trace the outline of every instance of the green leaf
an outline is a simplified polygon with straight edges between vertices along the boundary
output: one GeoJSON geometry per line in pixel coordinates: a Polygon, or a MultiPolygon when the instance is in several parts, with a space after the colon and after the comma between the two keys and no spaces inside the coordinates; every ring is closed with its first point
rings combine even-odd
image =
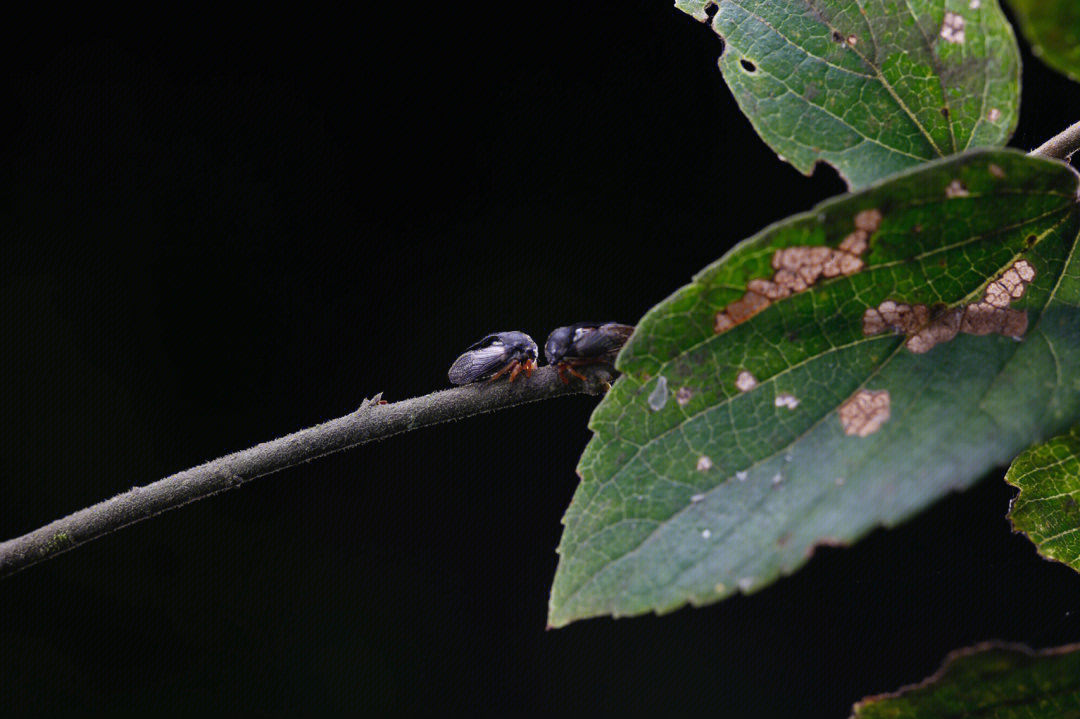
{"type": "Polygon", "coordinates": [[[1032,45],[1033,53],[1051,67],[1074,80],[1080,81],[1080,4],[1075,0],[1009,0],[1017,16],[1022,32],[1032,45]]]}
{"type": "Polygon", "coordinates": [[[939,719],[945,717],[983,717],[1001,719],[1060,719],[1080,716],[1080,645],[1072,645],[1036,652],[1020,645],[985,644],[951,653],[939,671],[919,684],[903,688],[895,693],[866,698],[854,706],[853,719],[939,719]]]}
{"type": "Polygon", "coordinates": [[[996,0],[794,0],[788,3],[769,0],[676,0],[677,8],[710,25],[726,42],[718,65],[743,112],[767,144],[805,175],[821,160],[833,164],[853,189],[920,163],[979,147],[1000,147],[1007,142],[1018,120],[1020,59],[1015,37],[996,0]]]}
{"type": "MultiPolygon", "coordinates": [[[[1043,444],[1032,447],[1016,458],[1006,475],[1006,481],[1021,490],[1012,503],[1009,515],[1015,530],[1027,534],[1043,556],[1066,564],[1080,572],[1080,506],[1077,499],[1080,495],[1080,425],[1076,425],[1067,432],[1043,444]]],[[[1077,351],[1075,337],[1071,352],[1077,351]]]]}
{"type": "Polygon", "coordinates": [[[1059,433],[1080,419],[1080,258],[1075,252],[1080,226],[1076,175],[1067,165],[1002,150],[979,151],[928,164],[774,225],[736,247],[644,316],[616,363],[623,375],[594,412],[589,425],[596,432],[579,463],[580,483],[567,514],[548,618],[556,626],[584,617],[670,611],[686,603],[706,604],[740,590],[753,591],[804,564],[818,544],[849,543],[878,525],[893,526],[952,490],[965,488],[994,466],[1006,463],[1031,442],[1059,433]],[[763,304],[747,286],[775,295],[792,278],[773,268],[778,255],[783,262],[811,255],[850,272],[813,278],[809,288],[763,304]],[[888,318],[910,333],[881,332],[888,318]]]}

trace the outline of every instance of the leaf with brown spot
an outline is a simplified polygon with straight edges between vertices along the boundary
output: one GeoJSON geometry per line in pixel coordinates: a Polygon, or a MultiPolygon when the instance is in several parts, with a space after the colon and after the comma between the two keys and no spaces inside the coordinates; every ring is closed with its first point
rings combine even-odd
{"type": "Polygon", "coordinates": [[[595,433],[578,466],[582,479],[567,514],[549,610],[553,626],[596,615],[630,615],[714,602],[738,590],[753,591],[804,565],[812,547],[824,541],[853,542],[878,525],[894,526],[956,488],[969,486],[993,466],[1006,463],[1037,439],[1056,434],[1080,421],[1080,278],[1078,177],[1067,165],[1003,150],[979,151],[931,163],[776,224],[744,241],[646,314],[616,361],[622,375],[595,411],[589,425],[595,433]],[[756,281],[773,281],[789,260],[799,267],[831,256],[855,232],[865,233],[858,272],[817,275],[811,284],[769,301],[749,317],[728,315],[756,281]],[[660,383],[694,388],[686,402],[649,403],[660,383]],[[864,331],[864,316],[871,307],[884,312],[871,334],[864,331]],[[1008,304],[967,315],[989,295],[1008,304]],[[918,346],[906,346],[907,335],[886,328],[908,325],[918,346]],[[946,193],[956,181],[968,190],[962,197],[946,193]],[[709,457],[708,472],[697,469],[701,457],[709,457]]]}
{"type": "Polygon", "coordinates": [[[996,0],[907,0],[898,3],[885,0],[791,0],[676,0],[675,7],[709,26],[725,40],[719,68],[741,108],[765,143],[800,171],[809,175],[818,161],[835,166],[853,189],[921,163],[979,147],[1000,147],[1009,140],[1018,119],[1020,55],[1014,34],[996,0]]]}

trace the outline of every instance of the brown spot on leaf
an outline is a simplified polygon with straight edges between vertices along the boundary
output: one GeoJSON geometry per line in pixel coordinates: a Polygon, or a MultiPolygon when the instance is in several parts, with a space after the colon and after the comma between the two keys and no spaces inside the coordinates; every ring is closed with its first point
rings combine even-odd
{"type": "Polygon", "coordinates": [[[1005,172],[999,165],[991,163],[988,167],[990,174],[997,178],[1001,179],[1005,177],[1005,172]]]}
{"type": "Polygon", "coordinates": [[[797,408],[800,403],[797,397],[789,393],[782,393],[775,396],[774,403],[776,407],[785,407],[791,410],[797,408]]]}
{"type": "Polygon", "coordinates": [[[838,248],[823,246],[800,246],[777,249],[774,253],[771,262],[774,273],[770,279],[756,278],[749,281],[745,295],[715,315],[714,332],[720,333],[746,321],[769,306],[771,302],[804,291],[821,279],[854,274],[863,268],[864,263],[860,256],[867,250],[871,235],[879,228],[883,218],[879,208],[860,211],[853,219],[855,230],[843,239],[838,248]]]}
{"type": "Polygon", "coordinates": [[[939,35],[948,42],[959,44],[963,44],[965,40],[965,34],[964,30],[966,23],[964,17],[956,13],[950,12],[945,12],[944,21],[939,35]]]}
{"type": "Polygon", "coordinates": [[[954,179],[946,188],[945,193],[947,198],[967,197],[970,194],[966,186],[959,179],[954,179]]]}
{"type": "Polygon", "coordinates": [[[888,330],[907,334],[906,347],[914,353],[925,353],[940,343],[950,341],[959,333],[981,336],[995,333],[1019,339],[1026,333],[1028,323],[1026,311],[1009,308],[1010,303],[1024,295],[1028,284],[1036,277],[1034,267],[1024,259],[1017,261],[998,278],[987,286],[982,301],[964,306],[935,311],[923,304],[912,305],[886,300],[876,308],[868,308],[861,319],[864,336],[872,336],[888,330]]]}
{"type": "Polygon", "coordinates": [[[1026,312],[1009,308],[995,307],[986,303],[977,303],[967,307],[959,331],[977,336],[995,333],[1020,338],[1026,333],[1028,321],[1026,312]]]}
{"type": "Polygon", "coordinates": [[[891,398],[888,390],[873,391],[861,389],[841,405],[837,411],[845,434],[852,436],[865,437],[877,431],[890,417],[891,398]]]}
{"type": "Polygon", "coordinates": [[[906,341],[907,348],[914,353],[920,354],[928,351],[937,344],[950,341],[955,337],[959,330],[961,324],[963,312],[960,308],[952,308],[938,314],[928,323],[923,325],[912,335],[906,341]]]}
{"type": "Polygon", "coordinates": [[[693,395],[693,391],[684,386],[677,391],[675,396],[677,403],[681,406],[685,406],[691,399],[693,395]]]}
{"type": "Polygon", "coordinates": [[[747,392],[753,389],[757,386],[758,382],[755,376],[748,371],[744,370],[738,373],[735,383],[737,388],[742,392],[747,392]]]}
{"type": "Polygon", "coordinates": [[[873,233],[878,230],[883,219],[882,213],[876,208],[860,211],[854,218],[854,223],[857,229],[862,230],[868,233],[873,233]]]}
{"type": "Polygon", "coordinates": [[[739,324],[746,321],[759,312],[765,309],[770,303],[767,298],[754,292],[750,291],[745,294],[742,298],[728,305],[725,312],[734,324],[739,324]]]}

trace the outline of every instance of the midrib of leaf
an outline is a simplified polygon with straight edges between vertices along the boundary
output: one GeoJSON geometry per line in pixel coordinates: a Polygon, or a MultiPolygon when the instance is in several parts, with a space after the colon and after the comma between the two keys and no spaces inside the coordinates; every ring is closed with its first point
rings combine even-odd
{"type": "MultiPolygon", "coordinates": [[[[933,47],[923,27],[915,10],[911,4],[911,0],[904,0],[905,4],[922,39],[927,51],[928,59],[935,74],[942,92],[942,100],[949,115],[947,122],[953,147],[953,153],[957,152],[958,148],[953,127],[953,114],[949,102],[947,90],[944,84],[943,72],[933,51],[933,47]]],[[[882,81],[889,90],[891,94],[896,95],[892,89],[882,75],[882,81]]],[[[940,155],[944,156],[940,149],[936,147],[940,155]]],[[[918,125],[918,120],[913,119],[918,125]]]]}
{"type": "MultiPolygon", "coordinates": [[[[604,526],[574,543],[574,549],[589,545],[594,537],[626,521],[656,525],[655,529],[630,550],[600,566],[583,580],[561,603],[564,608],[570,606],[576,597],[612,566],[631,559],[654,538],[659,530],[691,508],[686,505],[664,519],[626,518],[604,526]]],[[[913,263],[930,256],[982,241],[1001,233],[1013,231],[1059,213],[1065,213],[1060,221],[1037,235],[1031,249],[1038,247],[1046,237],[1052,234],[1071,218],[1075,208],[1067,204],[1059,208],[989,232],[976,235],[948,246],[944,246],[907,258],[866,268],[864,272],[913,263]]],[[[858,389],[864,388],[882,372],[904,349],[902,338],[886,335],[862,338],[844,345],[840,345],[791,365],[765,379],[759,379],[758,387],[769,385],[790,372],[839,351],[870,342],[892,340],[897,345],[876,364],[873,371],[859,384],[858,389]]],[[[683,429],[688,423],[722,409],[728,409],[731,402],[741,395],[732,395],[701,411],[688,416],[678,423],[637,446],[636,451],[609,477],[600,481],[598,491],[591,496],[581,513],[588,514],[601,494],[599,490],[615,482],[624,470],[640,458],[643,451],[661,439],[683,429]]],[[[772,452],[741,469],[750,470],[782,455],[835,413],[838,405],[825,411],[805,429],[772,452]]],[[[1038,308],[1038,314],[1029,331],[1029,335],[1037,330],[1046,307],[1053,302],[1075,252],[1077,237],[1073,242],[1045,304],[1038,308]]],[[[1017,254],[985,279],[984,283],[950,306],[958,306],[978,300],[989,283],[1023,255],[1017,254]]],[[[978,398],[978,407],[1000,379],[1021,347],[1019,343],[978,398]]],[[[665,366],[697,348],[720,339],[724,335],[714,335],[689,347],[677,356],[662,364],[657,373],[662,375],[665,366]]],[[[682,570],[668,585],[673,584],[708,558],[704,556],[682,570]]],[[[823,491],[803,516],[804,521],[827,495],[823,491]]],[[[703,494],[708,495],[718,490],[732,479],[729,475],[703,494]]],[[[930,202],[909,202],[908,207],[929,206],[950,200],[935,200],[930,202]]],[[[731,535],[734,529],[729,529],[717,537],[718,546],[731,535]]],[[[760,508],[767,498],[764,494],[752,508],[751,512],[760,508]]],[[[1059,193],[1041,192],[1047,196],[1056,196],[1071,200],[1070,196],[1059,193]]],[[[910,402],[902,417],[914,410],[918,403],[910,402]]],[[[855,467],[863,467],[869,458],[863,457],[855,467]]],[[[954,439],[959,428],[953,428],[949,438],[954,439]]],[[[732,570],[736,571],[745,566],[745,562],[732,570]]],[[[970,195],[971,199],[990,195],[970,195]]],[[[845,278],[835,278],[829,282],[838,282],[845,278]]],[[[793,296],[776,302],[791,301],[793,296]]],[[[1023,192],[993,194],[1028,194],[1023,192]]],[[[923,385],[918,396],[926,391],[923,385]]]]}
{"type": "MultiPolygon", "coordinates": [[[[740,3],[736,3],[740,9],[788,43],[797,48],[806,55],[832,67],[869,79],[876,79],[885,89],[939,156],[944,157],[947,153],[942,152],[931,135],[890,84],[877,66],[855,47],[848,48],[875,74],[871,76],[853,73],[845,68],[834,65],[823,58],[812,54],[803,47],[793,42],[763,18],[740,3]]],[[[822,107],[815,106],[866,140],[898,154],[921,160],[926,158],[905,152],[866,135],[857,128],[851,125],[847,121],[822,107]]],[[[827,19],[825,13],[816,7],[811,0],[802,0],[809,10],[813,11],[831,31],[838,32],[837,28],[827,19]]],[[[931,58],[940,85],[943,81],[936,62],[931,58]]],[[[956,143],[952,128],[951,111],[950,112],[949,130],[952,137],[955,153],[956,143]]],[[[915,23],[925,41],[925,36],[916,16],[915,23]]],[[[792,91],[789,85],[775,76],[769,75],[792,91]]],[[[943,83],[942,92],[947,107],[948,103],[943,83]]],[[[909,1],[904,1],[911,10],[909,1]]],[[[878,47],[875,40],[875,52],[878,47]]],[[[861,9],[861,3],[857,3],[861,9]]]]}

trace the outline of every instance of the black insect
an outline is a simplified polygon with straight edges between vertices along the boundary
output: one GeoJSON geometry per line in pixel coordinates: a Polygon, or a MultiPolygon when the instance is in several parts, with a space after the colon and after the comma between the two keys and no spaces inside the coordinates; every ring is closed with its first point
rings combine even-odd
{"type": "Polygon", "coordinates": [[[508,372],[512,383],[522,371],[529,378],[536,367],[537,346],[530,336],[521,332],[512,331],[491,334],[467,349],[454,363],[448,373],[449,380],[455,385],[463,385],[487,378],[494,381],[508,372]]]}
{"type": "Polygon", "coordinates": [[[567,373],[582,380],[587,379],[573,368],[591,364],[611,364],[621,348],[633,333],[633,327],[616,323],[581,322],[554,330],[549,336],[545,344],[545,356],[549,365],[557,366],[560,379],[564,384],[568,383],[567,373]]]}

